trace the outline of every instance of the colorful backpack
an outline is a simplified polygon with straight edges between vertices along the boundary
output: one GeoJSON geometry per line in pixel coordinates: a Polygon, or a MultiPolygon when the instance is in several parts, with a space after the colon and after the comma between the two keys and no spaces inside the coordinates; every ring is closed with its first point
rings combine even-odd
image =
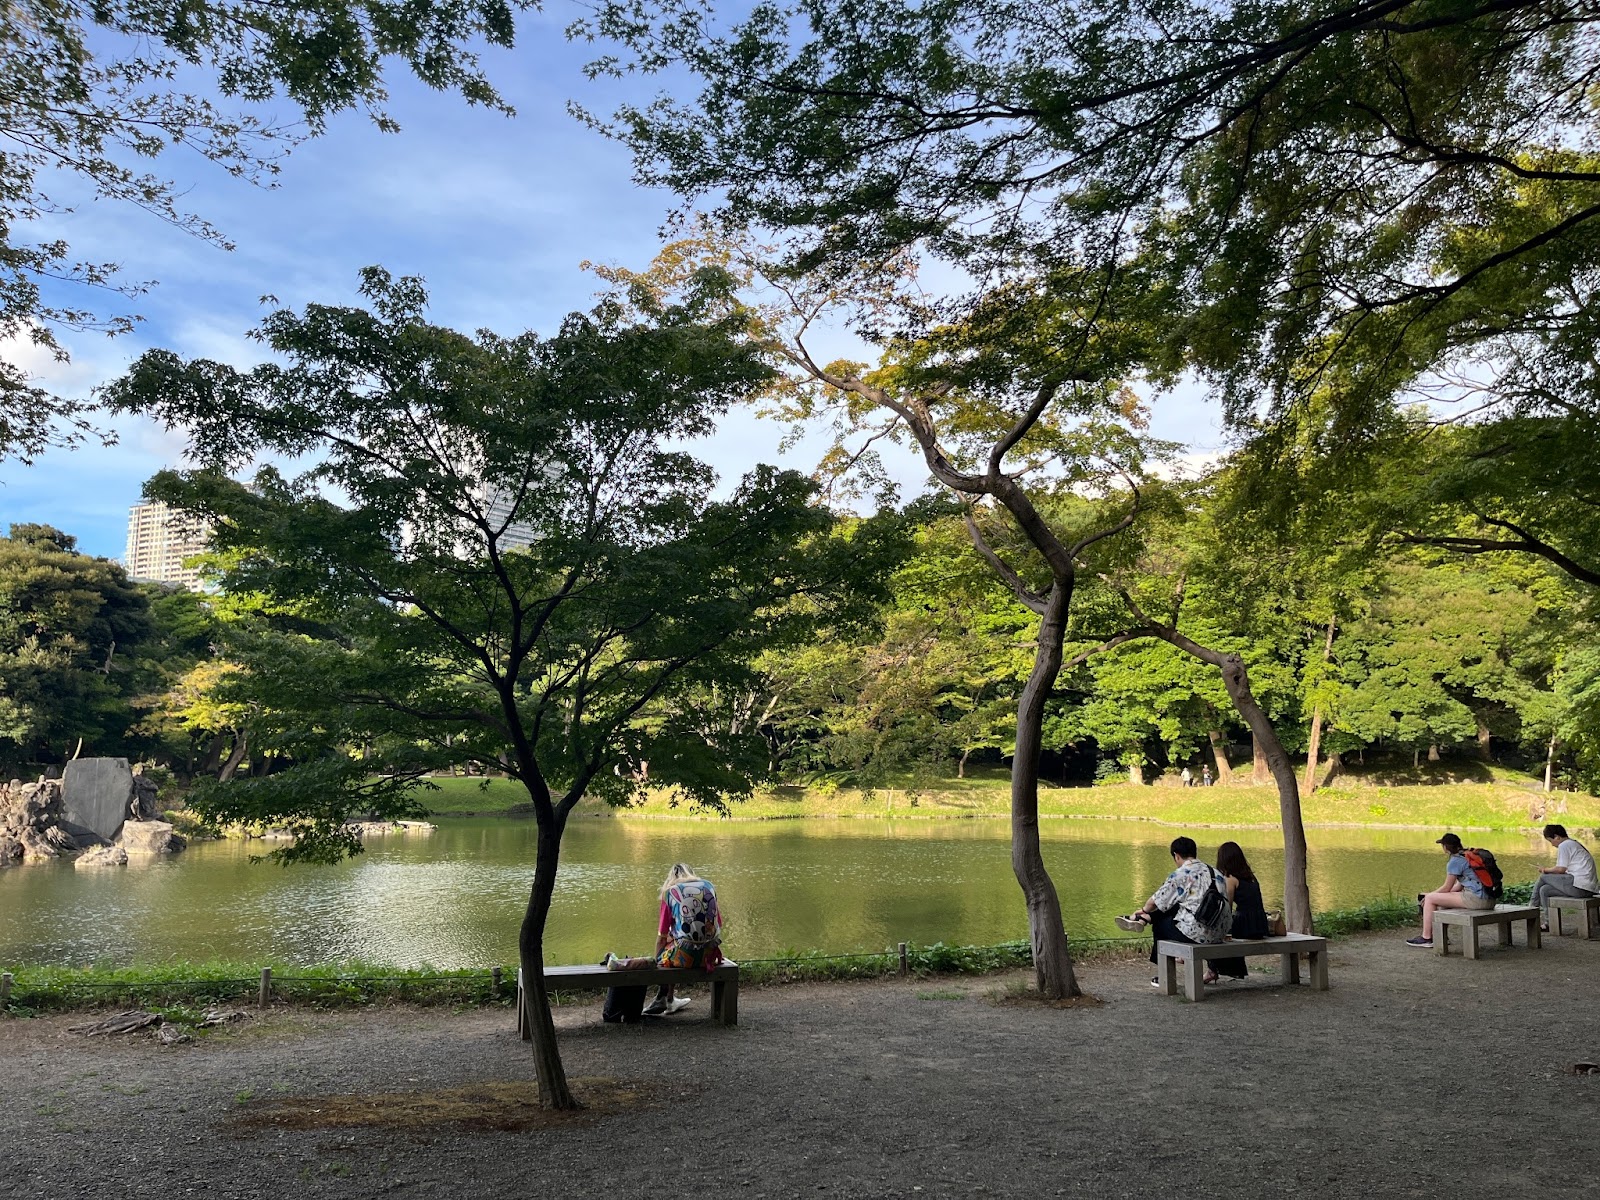
{"type": "Polygon", "coordinates": [[[1490,851],[1478,848],[1472,848],[1462,851],[1467,862],[1491,899],[1498,900],[1503,897],[1503,872],[1490,851]]]}
{"type": "Polygon", "coordinates": [[[674,937],[698,945],[712,944],[718,940],[719,916],[715,894],[711,885],[703,880],[688,880],[669,887],[667,898],[670,910],[674,937]]]}

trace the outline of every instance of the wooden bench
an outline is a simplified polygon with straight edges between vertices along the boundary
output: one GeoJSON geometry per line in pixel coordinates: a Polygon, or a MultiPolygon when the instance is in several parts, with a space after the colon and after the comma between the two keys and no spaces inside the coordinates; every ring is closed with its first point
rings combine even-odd
{"type": "Polygon", "coordinates": [[[1516,905],[1499,905],[1491,910],[1440,908],[1434,909],[1434,950],[1437,955],[1448,954],[1450,929],[1453,925],[1465,931],[1465,937],[1462,948],[1466,959],[1479,958],[1478,931],[1485,925],[1495,925],[1500,946],[1513,946],[1512,925],[1519,922],[1526,925],[1526,944],[1531,949],[1541,949],[1540,912],[1538,908],[1516,905]]]}
{"type": "MultiPolygon", "coordinates": [[[[615,970],[600,965],[547,967],[543,970],[548,989],[601,990],[616,986],[671,984],[674,988],[710,982],[712,990],[711,1011],[713,1023],[731,1027],[737,1023],[739,966],[736,962],[725,959],[711,972],[700,969],[672,969],[655,966],[615,970]]],[[[517,975],[517,1026],[520,1039],[530,1041],[532,1035],[526,1019],[522,971],[519,967],[517,975]]]]}
{"type": "Polygon", "coordinates": [[[1550,929],[1558,936],[1563,936],[1562,913],[1575,912],[1579,917],[1579,930],[1584,938],[1593,938],[1600,930],[1600,897],[1550,896],[1546,901],[1550,915],[1550,929]]]}
{"type": "Polygon", "coordinates": [[[1203,963],[1217,959],[1238,958],[1273,954],[1280,956],[1283,979],[1288,983],[1300,982],[1299,955],[1307,955],[1311,986],[1317,990],[1328,990],[1327,941],[1322,937],[1292,933],[1263,939],[1227,941],[1217,943],[1195,944],[1163,940],[1157,943],[1156,953],[1161,994],[1169,996],[1176,993],[1179,959],[1184,960],[1183,986],[1185,997],[1193,1003],[1203,999],[1203,963]]]}

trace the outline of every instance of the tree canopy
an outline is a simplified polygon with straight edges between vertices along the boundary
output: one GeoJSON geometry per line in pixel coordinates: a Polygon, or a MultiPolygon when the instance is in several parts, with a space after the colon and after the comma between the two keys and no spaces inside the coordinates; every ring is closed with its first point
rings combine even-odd
{"type": "MultiPolygon", "coordinates": [[[[95,296],[108,290],[134,297],[149,284],[120,275],[120,264],[77,260],[66,238],[37,232],[58,225],[83,198],[124,202],[221,246],[229,244],[221,231],[183,205],[183,189],[143,165],[180,147],[251,183],[269,183],[288,147],[344,109],[362,108],[381,130],[398,128],[385,109],[384,67],[397,59],[430,87],[458,91],[468,102],[511,111],[478,65],[480,45],[511,46],[515,12],[530,0],[336,0],[280,5],[248,0],[208,3],[53,0],[17,0],[0,8],[0,58],[6,66],[0,94],[0,268],[0,339],[24,337],[62,358],[66,354],[56,332],[65,327],[125,332],[135,317],[106,310],[95,296]],[[262,115],[261,104],[278,96],[292,103],[304,124],[279,123],[262,115]]],[[[88,429],[82,405],[37,387],[17,363],[0,360],[0,453],[29,461],[54,441],[74,439],[88,429]]]]}

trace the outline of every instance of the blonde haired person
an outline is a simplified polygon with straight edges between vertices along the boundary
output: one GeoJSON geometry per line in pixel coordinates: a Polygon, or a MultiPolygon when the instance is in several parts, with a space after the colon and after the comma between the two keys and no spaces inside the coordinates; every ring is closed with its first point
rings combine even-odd
{"type": "MultiPolygon", "coordinates": [[[[653,957],[618,958],[608,953],[604,961],[609,968],[618,970],[656,965],[667,968],[713,970],[722,962],[720,943],[722,920],[713,885],[695,873],[689,865],[679,862],[670,867],[660,891],[660,910],[656,951],[653,957]]],[[[689,998],[674,999],[672,984],[664,984],[645,1012],[654,1015],[667,1015],[689,1006],[689,998]]]]}

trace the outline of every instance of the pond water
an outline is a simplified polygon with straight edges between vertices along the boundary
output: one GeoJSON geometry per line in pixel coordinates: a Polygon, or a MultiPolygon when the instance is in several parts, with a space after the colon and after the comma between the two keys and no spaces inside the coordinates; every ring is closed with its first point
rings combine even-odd
{"type": "MultiPolygon", "coordinates": [[[[178,856],[123,869],[76,871],[68,864],[0,869],[0,964],[122,964],[211,959],[311,963],[355,959],[401,966],[473,967],[512,962],[532,874],[534,824],[527,818],[441,818],[434,834],[371,838],[367,854],[339,865],[282,867],[248,861],[262,843],[200,842],[178,856]]],[[[983,944],[1026,936],[1026,915],[1010,866],[1006,820],[705,821],[594,817],[569,825],[546,944],[550,963],[597,960],[606,951],[646,953],[653,945],[657,887],[672,861],[686,860],[716,884],[727,922],[725,943],[731,958],[759,958],[799,949],[838,953],[881,950],[897,942],[983,944]]],[[[1171,868],[1166,846],[1181,830],[1144,822],[1057,820],[1042,825],[1046,860],[1060,890],[1070,934],[1116,935],[1109,919],[1147,898],[1171,868]]],[[[1442,880],[1444,860],[1431,830],[1310,829],[1312,907],[1322,910],[1424,891],[1442,880]]],[[[1205,859],[1229,837],[1245,847],[1272,907],[1281,892],[1282,854],[1276,829],[1194,830],[1205,859]]],[[[1472,834],[1467,842],[1493,849],[1511,881],[1527,880],[1550,855],[1536,834],[1472,834]]]]}

